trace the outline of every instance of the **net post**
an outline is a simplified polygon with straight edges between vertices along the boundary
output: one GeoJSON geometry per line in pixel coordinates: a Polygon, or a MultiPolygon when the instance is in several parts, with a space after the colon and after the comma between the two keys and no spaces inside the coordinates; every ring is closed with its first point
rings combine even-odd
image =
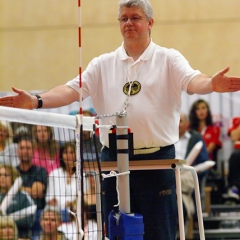
{"type": "MultiPolygon", "coordinates": [[[[117,159],[118,171],[119,173],[128,172],[129,170],[129,156],[128,141],[127,114],[122,114],[124,115],[120,115],[116,116],[116,122],[117,128],[116,132],[117,144],[117,159]],[[126,128],[118,128],[118,126],[126,126],[126,128]]],[[[129,213],[131,212],[130,207],[130,195],[129,178],[129,174],[125,174],[127,175],[123,175],[119,176],[119,199],[120,201],[119,206],[119,210],[124,213],[129,213]]]]}
{"type": "Polygon", "coordinates": [[[144,228],[143,220],[143,216],[139,214],[135,213],[131,213],[130,204],[130,193],[129,174],[125,174],[129,172],[129,143],[128,145],[129,137],[126,111],[124,114],[117,115],[116,123],[117,129],[116,128],[117,151],[117,165],[119,174],[118,177],[118,185],[119,195],[118,193],[119,201],[119,212],[111,211],[108,217],[109,225],[109,239],[112,240],[116,239],[137,240],[143,240],[144,228]]]}

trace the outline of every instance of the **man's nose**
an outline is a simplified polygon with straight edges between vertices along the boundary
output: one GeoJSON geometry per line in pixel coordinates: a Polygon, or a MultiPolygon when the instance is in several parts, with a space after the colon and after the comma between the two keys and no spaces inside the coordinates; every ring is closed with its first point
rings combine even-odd
{"type": "Polygon", "coordinates": [[[126,24],[132,24],[132,19],[130,18],[128,18],[126,22],[126,24]]]}

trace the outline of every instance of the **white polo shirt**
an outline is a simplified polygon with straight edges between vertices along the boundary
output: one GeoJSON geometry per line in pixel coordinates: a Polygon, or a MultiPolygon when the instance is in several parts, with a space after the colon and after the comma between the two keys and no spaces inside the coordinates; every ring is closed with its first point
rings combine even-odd
{"type": "MultiPolygon", "coordinates": [[[[124,102],[127,97],[123,90],[124,85],[129,81],[138,81],[141,85],[141,91],[135,95],[130,96],[127,112],[128,125],[133,133],[134,139],[134,148],[147,148],[171,145],[177,142],[179,137],[178,130],[181,106],[181,94],[182,90],[187,91],[188,84],[196,75],[200,74],[200,71],[192,69],[187,61],[177,50],[160,47],[151,41],[148,47],[136,62],[126,54],[123,44],[113,52],[104,54],[92,60],[82,75],[82,93],[84,99],[91,95],[94,107],[98,115],[111,114],[121,111],[124,107],[124,102]]],[[[100,140],[103,145],[108,146],[108,129],[100,129],[100,140]]],[[[80,93],[79,85],[79,76],[66,84],[80,93]]],[[[101,119],[100,124],[112,125],[116,123],[116,117],[107,118],[101,119]]]]}

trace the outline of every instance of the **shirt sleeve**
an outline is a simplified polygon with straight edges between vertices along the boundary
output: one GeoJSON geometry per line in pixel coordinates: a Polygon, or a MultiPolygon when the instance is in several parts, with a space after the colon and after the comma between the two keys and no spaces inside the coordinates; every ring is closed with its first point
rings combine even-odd
{"type": "Polygon", "coordinates": [[[48,179],[48,175],[46,169],[42,167],[38,167],[37,174],[36,182],[37,181],[38,181],[42,183],[42,185],[43,183],[45,187],[47,187],[48,179]]]}
{"type": "Polygon", "coordinates": [[[198,70],[194,70],[190,65],[186,58],[178,51],[174,49],[171,49],[171,51],[169,59],[170,67],[171,71],[171,75],[173,79],[179,79],[180,81],[182,91],[183,89],[186,93],[187,92],[187,88],[189,83],[193,78],[202,73],[198,70]]]}

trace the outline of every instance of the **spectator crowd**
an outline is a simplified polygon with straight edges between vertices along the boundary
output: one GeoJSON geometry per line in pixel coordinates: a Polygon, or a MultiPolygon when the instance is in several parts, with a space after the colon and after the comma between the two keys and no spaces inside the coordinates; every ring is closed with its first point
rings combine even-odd
{"type": "MultiPolygon", "coordinates": [[[[47,126],[24,124],[14,123],[2,120],[0,120],[0,235],[0,239],[29,239],[36,240],[40,239],[59,240],[73,240],[77,239],[77,230],[75,226],[70,232],[69,227],[76,219],[74,215],[76,211],[78,185],[76,171],[76,144],[74,138],[65,140],[64,136],[55,133],[60,129],[47,126]],[[58,135],[58,138],[54,137],[58,135]]],[[[92,136],[88,136],[88,147],[84,153],[87,157],[86,161],[96,161],[96,153],[93,141],[92,136]]],[[[95,236],[86,232],[94,228],[96,232],[96,215],[86,214],[85,225],[85,236],[95,236]]],[[[89,174],[83,174],[83,189],[88,195],[95,194],[91,190],[90,186],[92,181],[89,174]]],[[[74,136],[72,132],[68,135],[74,136]]],[[[97,239],[96,236],[90,239],[97,239]]],[[[87,209],[87,199],[85,203],[87,209]]]]}

